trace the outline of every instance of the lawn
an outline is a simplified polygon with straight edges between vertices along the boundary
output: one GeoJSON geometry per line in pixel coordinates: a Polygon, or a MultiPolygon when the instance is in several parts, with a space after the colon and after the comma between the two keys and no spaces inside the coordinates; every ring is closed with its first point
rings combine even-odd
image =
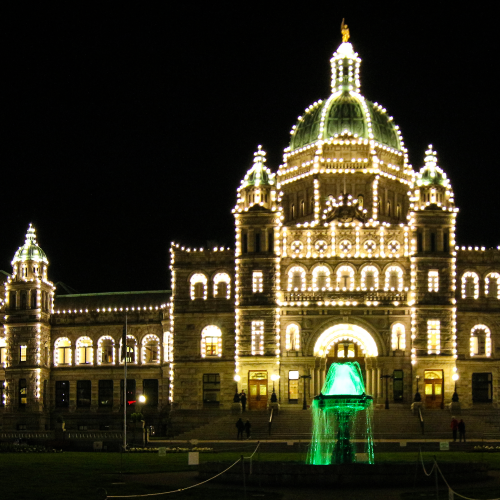
{"type": "MultiPolygon", "coordinates": [[[[38,500],[86,500],[100,497],[96,493],[97,488],[105,488],[109,495],[150,493],[176,489],[175,477],[169,485],[131,483],[117,484],[127,480],[127,475],[134,473],[144,473],[146,478],[152,473],[171,472],[196,470],[196,466],[187,466],[187,453],[177,453],[159,456],[155,453],[90,453],[66,452],[62,453],[0,453],[0,472],[2,479],[1,500],[17,500],[21,499],[38,500]]],[[[488,462],[491,469],[500,469],[500,453],[436,452],[438,453],[424,453],[424,462],[429,463],[436,454],[438,462],[488,462]]],[[[415,463],[417,452],[398,452],[396,453],[376,453],[376,462],[404,462],[415,463]]],[[[263,461],[304,461],[304,453],[256,453],[254,458],[263,461]]],[[[216,490],[211,486],[209,497],[223,500],[243,498],[241,488],[222,487],[216,490]]],[[[200,454],[200,461],[235,461],[242,455],[241,451],[200,454]]],[[[171,498],[194,499],[207,497],[207,491],[204,486],[183,492],[154,498],[171,498]]],[[[279,500],[280,496],[276,494],[272,496],[266,494],[266,499],[279,500]]],[[[245,456],[251,452],[243,451],[245,456]]]]}

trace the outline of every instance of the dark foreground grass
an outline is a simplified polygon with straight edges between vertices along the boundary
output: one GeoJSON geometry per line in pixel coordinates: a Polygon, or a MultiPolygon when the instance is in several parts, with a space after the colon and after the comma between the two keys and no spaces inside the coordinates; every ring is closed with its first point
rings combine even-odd
{"type": "MultiPolygon", "coordinates": [[[[109,495],[153,493],[177,489],[180,483],[173,474],[166,484],[156,484],[151,473],[190,471],[196,471],[198,467],[187,465],[187,453],[168,454],[164,457],[153,454],[87,453],[65,452],[54,454],[46,454],[0,453],[0,474],[2,485],[0,496],[1,500],[88,500],[100,497],[96,494],[97,488],[105,488],[109,495]],[[132,474],[144,474],[144,481],[140,482],[131,482],[126,479],[132,474]]],[[[201,487],[165,496],[153,497],[171,499],[180,498],[188,500],[207,498],[226,500],[243,498],[242,487],[223,486],[219,488],[212,482],[209,489],[201,487]]],[[[500,469],[500,453],[437,452],[439,453],[423,453],[425,463],[430,464],[435,454],[439,462],[487,462],[492,469],[500,469]]],[[[416,463],[417,452],[399,452],[397,453],[376,453],[376,462],[401,463],[416,463]]],[[[305,457],[304,453],[256,453],[253,459],[264,461],[296,461],[303,462],[305,457]]],[[[200,454],[200,462],[214,461],[235,462],[243,453],[236,452],[206,453],[200,454]]],[[[281,496],[277,493],[264,495],[266,499],[279,500],[281,496]]],[[[262,494],[253,492],[249,497],[262,494]]],[[[413,500],[413,497],[407,497],[403,500],[413,500]]],[[[481,498],[496,498],[487,495],[481,498]]],[[[245,450],[245,456],[251,453],[245,450]]]]}

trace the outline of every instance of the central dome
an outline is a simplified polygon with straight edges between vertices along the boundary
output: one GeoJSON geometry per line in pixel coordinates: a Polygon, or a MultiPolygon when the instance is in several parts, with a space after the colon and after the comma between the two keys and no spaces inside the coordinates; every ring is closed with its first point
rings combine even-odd
{"type": "Polygon", "coordinates": [[[403,151],[403,144],[399,129],[383,107],[367,100],[359,93],[359,68],[361,60],[354,51],[351,44],[344,42],[340,46],[331,59],[332,69],[332,94],[326,101],[319,101],[308,107],[293,128],[290,146],[291,151],[313,143],[319,140],[326,140],[345,133],[361,138],[375,141],[398,151],[403,151]]]}

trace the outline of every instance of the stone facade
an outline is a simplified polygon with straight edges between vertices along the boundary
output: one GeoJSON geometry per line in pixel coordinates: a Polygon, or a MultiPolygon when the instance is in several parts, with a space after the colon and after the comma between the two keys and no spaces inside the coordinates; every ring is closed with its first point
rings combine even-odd
{"type": "MultiPolygon", "coordinates": [[[[411,169],[400,131],[383,107],[366,100],[360,93],[359,72],[360,60],[349,42],[343,42],[332,58],[332,96],[311,105],[293,128],[290,146],[285,150],[283,163],[274,174],[265,165],[265,153],[260,147],[238,191],[235,209],[235,248],[194,249],[171,243],[171,291],[71,295],[60,293],[49,280],[47,257],[38,246],[31,226],[24,246],[15,253],[12,274],[4,273],[2,309],[3,330],[0,335],[2,395],[0,413],[4,429],[53,429],[57,416],[63,416],[69,429],[120,428],[123,416],[123,330],[126,322],[129,398],[133,402],[143,393],[147,398],[143,408],[147,423],[165,431],[171,411],[208,414],[209,410],[232,410],[235,393],[245,392],[250,410],[267,410],[274,396],[281,407],[298,408],[320,392],[331,362],[358,361],[365,379],[366,391],[381,405],[387,400],[410,407],[418,391],[427,409],[444,409],[457,394],[462,407],[499,408],[500,402],[500,249],[460,248],[455,241],[456,209],[451,185],[430,145],[420,171],[411,169]]],[[[131,412],[142,408],[131,403],[131,412]]]]}

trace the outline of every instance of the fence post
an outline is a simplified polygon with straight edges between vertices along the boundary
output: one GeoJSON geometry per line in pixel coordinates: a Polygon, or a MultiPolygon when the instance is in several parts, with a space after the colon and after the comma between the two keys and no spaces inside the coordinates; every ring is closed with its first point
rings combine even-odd
{"type": "Polygon", "coordinates": [[[244,458],[242,454],[241,456],[242,468],[243,480],[244,498],[246,500],[247,500],[246,486],[245,475],[244,458]]]}

